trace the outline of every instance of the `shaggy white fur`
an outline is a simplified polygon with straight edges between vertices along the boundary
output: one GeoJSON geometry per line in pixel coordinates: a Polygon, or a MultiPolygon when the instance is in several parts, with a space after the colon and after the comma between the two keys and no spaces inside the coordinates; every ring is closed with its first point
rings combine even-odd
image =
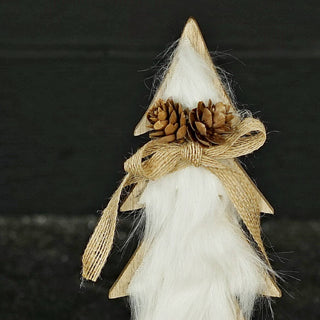
{"type": "MultiPolygon", "coordinates": [[[[248,242],[240,226],[237,214],[223,186],[217,177],[205,168],[197,168],[191,166],[163,177],[156,181],[149,182],[140,200],[145,206],[142,223],[145,223],[144,241],[148,249],[147,253],[141,265],[135,274],[129,286],[129,295],[134,320],[237,320],[238,305],[246,319],[250,319],[255,301],[265,286],[264,274],[268,268],[259,258],[248,242]]],[[[211,69],[185,40],[176,50],[175,71],[167,85],[163,98],[171,97],[176,101],[181,102],[184,107],[194,108],[199,100],[217,102],[221,99],[210,78],[211,69]]]]}
{"type": "Polygon", "coordinates": [[[149,183],[140,200],[146,205],[144,213],[145,225],[144,241],[149,248],[148,252],[130,284],[129,291],[134,319],[143,320],[213,320],[235,320],[237,315],[236,300],[238,300],[241,309],[247,319],[250,317],[256,297],[263,289],[265,285],[263,275],[267,268],[257,256],[245,237],[238,222],[238,216],[219,179],[205,168],[189,167],[149,183]]]}
{"type": "Polygon", "coordinates": [[[214,104],[215,103],[222,101],[221,94],[216,89],[212,80],[212,71],[211,67],[192,47],[190,43],[187,39],[182,39],[173,54],[175,60],[171,61],[175,64],[174,71],[170,76],[170,80],[168,81],[162,98],[165,99],[172,97],[174,101],[180,102],[185,109],[194,109],[197,105],[198,101],[202,101],[207,102],[210,98],[214,104]]]}

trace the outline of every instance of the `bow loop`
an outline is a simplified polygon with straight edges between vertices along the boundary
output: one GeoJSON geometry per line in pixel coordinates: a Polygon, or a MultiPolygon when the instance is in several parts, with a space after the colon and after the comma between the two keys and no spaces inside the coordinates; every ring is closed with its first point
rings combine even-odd
{"type": "Polygon", "coordinates": [[[143,171],[141,158],[139,150],[138,151],[138,152],[124,162],[124,170],[128,173],[130,172],[132,175],[137,176],[141,175],[143,171]]]}
{"type": "Polygon", "coordinates": [[[229,134],[223,144],[207,148],[201,147],[199,143],[193,142],[186,142],[182,144],[172,143],[163,143],[153,140],[147,143],[123,164],[127,174],[119,187],[112,197],[89,241],[83,256],[83,277],[90,280],[96,281],[111,249],[114,236],[118,206],[122,189],[132,184],[157,179],[172,172],[185,168],[191,164],[196,167],[203,166],[218,176],[224,185],[231,199],[248,229],[264,255],[265,253],[260,234],[259,205],[257,199],[258,195],[241,171],[230,166],[230,162],[224,160],[231,159],[248,154],[261,147],[267,138],[264,126],[258,119],[246,118],[237,125],[233,133],[229,134]]]}
{"type": "Polygon", "coordinates": [[[249,154],[258,149],[265,143],[266,137],[266,133],[264,125],[257,119],[251,118],[246,118],[241,121],[235,129],[233,133],[228,136],[227,137],[224,144],[208,148],[207,155],[214,158],[219,159],[230,159],[239,157],[245,155],[249,154]]]}

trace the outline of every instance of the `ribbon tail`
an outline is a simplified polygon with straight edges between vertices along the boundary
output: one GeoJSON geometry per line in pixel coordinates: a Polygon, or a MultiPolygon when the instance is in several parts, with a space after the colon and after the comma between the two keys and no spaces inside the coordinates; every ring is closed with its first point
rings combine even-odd
{"type": "Polygon", "coordinates": [[[126,186],[132,183],[132,178],[131,174],[127,174],[122,181],[120,185],[113,195],[107,206],[103,211],[102,215],[89,241],[82,257],[82,266],[83,264],[82,274],[83,278],[93,281],[97,280],[106,261],[112,247],[117,219],[118,207],[122,190],[126,186]]]}

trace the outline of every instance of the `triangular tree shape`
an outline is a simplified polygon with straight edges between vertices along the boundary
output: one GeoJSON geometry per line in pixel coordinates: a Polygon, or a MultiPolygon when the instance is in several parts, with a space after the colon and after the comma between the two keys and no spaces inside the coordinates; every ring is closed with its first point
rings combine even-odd
{"type": "MultiPolygon", "coordinates": [[[[210,80],[219,96],[219,100],[234,107],[231,100],[224,89],[222,82],[213,63],[202,35],[197,23],[194,18],[189,18],[185,26],[177,47],[173,58],[164,78],[154,96],[147,111],[137,126],[134,132],[135,135],[140,135],[150,130],[148,126],[146,115],[148,111],[159,98],[166,99],[165,93],[171,80],[173,79],[176,66],[177,66],[179,57],[177,53],[179,52],[179,46],[185,45],[186,40],[196,53],[201,56],[204,61],[211,70],[210,75],[210,80]]],[[[143,258],[144,252],[143,243],[136,251],[119,277],[110,290],[109,295],[110,298],[115,298],[127,295],[127,289],[133,275],[139,266],[143,258]]],[[[260,211],[273,214],[273,209],[266,199],[250,179],[237,160],[226,160],[231,167],[236,167],[241,170],[242,174],[245,175],[255,188],[257,195],[260,199],[260,211]]],[[[132,192],[121,208],[124,211],[138,208],[142,205],[138,203],[139,197],[145,186],[139,184],[135,187],[137,192],[132,192]]],[[[281,292],[271,277],[267,276],[266,283],[266,290],[262,294],[269,296],[281,297],[281,292]]]]}

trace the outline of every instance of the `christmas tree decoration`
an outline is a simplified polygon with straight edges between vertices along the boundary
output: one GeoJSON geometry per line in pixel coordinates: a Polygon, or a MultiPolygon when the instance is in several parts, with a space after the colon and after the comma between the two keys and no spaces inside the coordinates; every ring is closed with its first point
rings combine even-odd
{"type": "Polygon", "coordinates": [[[133,133],[139,135],[149,132],[150,140],[124,163],[126,175],[103,212],[83,255],[83,278],[96,282],[112,248],[119,207],[123,211],[142,209],[141,222],[144,226],[140,244],[109,292],[109,298],[129,296],[133,320],[163,320],[250,319],[257,301],[282,296],[275,280],[276,275],[271,266],[261,238],[260,212],[273,214],[273,209],[240,165],[237,158],[251,153],[261,147],[266,139],[265,127],[259,120],[238,111],[228,94],[213,63],[196,21],[190,18],[172,55],[166,71],[149,107],[133,133]],[[132,186],[131,192],[125,201],[120,205],[121,193],[126,186],[132,186]]]}

